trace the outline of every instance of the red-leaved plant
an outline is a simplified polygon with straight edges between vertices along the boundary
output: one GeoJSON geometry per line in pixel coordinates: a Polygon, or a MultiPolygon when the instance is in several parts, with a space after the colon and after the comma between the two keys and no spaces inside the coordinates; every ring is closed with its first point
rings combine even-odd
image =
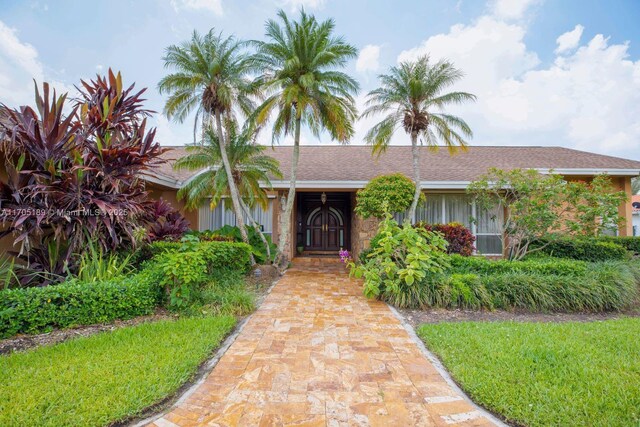
{"type": "Polygon", "coordinates": [[[186,233],[190,230],[190,224],[182,214],[171,206],[172,205],[161,198],[152,204],[148,220],[149,224],[147,231],[147,237],[150,242],[161,240],[170,241],[177,241],[186,233]]]}
{"type": "Polygon", "coordinates": [[[5,161],[7,180],[0,183],[0,204],[3,227],[0,237],[12,234],[19,251],[16,255],[23,259],[44,278],[38,284],[48,284],[74,269],[74,257],[90,240],[106,251],[135,245],[134,231],[144,225],[144,213],[149,203],[141,174],[162,161],[159,156],[165,151],[154,141],[155,129],[146,130],[146,118],[152,112],[143,108],[142,90],[134,92],[134,84],[123,90],[121,75],[109,71],[107,76],[81,82],[80,95],[66,111],[67,95],[57,96],[44,82],[42,96],[36,87],[36,109],[25,105],[15,110],[0,104],[0,153],[5,161]]]}
{"type": "Polygon", "coordinates": [[[415,225],[428,231],[435,231],[440,232],[448,243],[447,249],[447,253],[452,254],[459,254],[465,256],[471,256],[475,250],[474,244],[476,239],[468,228],[467,228],[462,224],[453,222],[446,224],[429,224],[421,222],[415,225]]]}

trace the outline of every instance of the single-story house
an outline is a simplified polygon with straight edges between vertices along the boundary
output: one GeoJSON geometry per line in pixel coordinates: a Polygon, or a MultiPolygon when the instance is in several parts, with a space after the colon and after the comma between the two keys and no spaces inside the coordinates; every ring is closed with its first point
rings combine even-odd
{"type": "MultiPolygon", "coordinates": [[[[432,223],[460,222],[469,227],[477,239],[476,244],[479,253],[499,256],[502,252],[498,223],[503,220],[503,212],[479,212],[465,192],[466,187],[492,167],[504,169],[536,169],[543,173],[555,172],[570,180],[588,180],[596,175],[605,173],[611,176],[617,188],[626,192],[631,200],[631,178],[640,175],[640,162],[631,160],[559,147],[507,146],[472,146],[466,151],[451,156],[445,148],[433,153],[425,147],[421,147],[421,187],[427,195],[425,204],[419,208],[418,219],[432,223]]],[[[297,179],[295,207],[290,231],[289,256],[295,256],[297,247],[302,247],[305,253],[335,253],[341,248],[349,249],[357,255],[376,233],[377,223],[374,219],[363,220],[354,213],[357,190],[362,188],[373,178],[379,175],[399,172],[412,177],[411,146],[392,146],[379,157],[373,157],[369,146],[343,145],[320,145],[316,146],[301,146],[297,179]]],[[[174,160],[185,155],[185,148],[175,146],[163,154],[168,161],[146,179],[153,198],[161,197],[181,209],[195,230],[217,229],[227,224],[235,225],[235,215],[220,204],[214,210],[206,203],[196,211],[185,211],[183,203],[177,200],[176,191],[198,172],[174,171],[172,165],[174,160]]],[[[265,151],[280,162],[284,178],[274,182],[268,209],[256,208],[253,216],[276,242],[280,231],[278,218],[282,213],[281,207],[287,196],[293,146],[276,146],[265,151]]],[[[633,236],[632,207],[628,202],[620,205],[619,211],[626,223],[616,232],[622,236],[633,236]]]]}

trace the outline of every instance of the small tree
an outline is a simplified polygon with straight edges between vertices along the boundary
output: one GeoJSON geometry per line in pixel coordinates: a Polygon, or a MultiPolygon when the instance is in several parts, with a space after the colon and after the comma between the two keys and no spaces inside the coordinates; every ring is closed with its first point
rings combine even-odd
{"type": "Polygon", "coordinates": [[[567,217],[565,224],[574,234],[588,236],[599,236],[603,231],[613,229],[623,224],[624,219],[619,216],[618,207],[628,199],[625,191],[616,191],[608,175],[598,175],[589,182],[583,181],[568,182],[566,190],[567,201],[572,208],[572,214],[567,217]]]}
{"type": "Polygon", "coordinates": [[[492,168],[487,173],[468,187],[468,192],[474,196],[478,209],[490,210],[500,209],[505,211],[505,219],[501,226],[501,240],[509,259],[521,259],[528,253],[543,249],[546,245],[537,245],[535,249],[530,249],[530,244],[536,240],[546,240],[550,242],[563,233],[569,233],[575,235],[591,235],[596,236],[604,229],[619,223],[618,206],[626,199],[625,192],[615,192],[609,178],[605,175],[595,177],[591,183],[565,181],[560,175],[554,174],[543,175],[534,170],[513,169],[508,171],[492,168]]]}
{"type": "MultiPolygon", "coordinates": [[[[370,217],[383,218],[385,215],[385,209],[392,214],[395,213],[405,212],[411,205],[415,190],[415,183],[403,174],[397,173],[396,174],[382,175],[371,180],[363,189],[358,191],[355,212],[365,219],[370,217]]],[[[421,195],[423,201],[425,195],[421,195]]]]}

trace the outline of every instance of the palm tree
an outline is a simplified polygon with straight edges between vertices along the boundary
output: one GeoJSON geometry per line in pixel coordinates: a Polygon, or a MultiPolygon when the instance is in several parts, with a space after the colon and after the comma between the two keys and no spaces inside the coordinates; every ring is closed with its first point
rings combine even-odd
{"type": "Polygon", "coordinates": [[[252,117],[257,125],[262,126],[275,113],[272,134],[273,141],[279,140],[282,136],[293,134],[294,144],[290,182],[286,205],[280,220],[280,233],[278,245],[280,265],[285,261],[285,248],[294,204],[301,129],[304,123],[316,137],[325,129],[334,140],[346,143],[354,133],[353,126],[357,113],[353,96],[359,91],[359,85],[355,80],[339,70],[345,67],[346,63],[357,55],[357,49],[333,34],[335,25],[333,20],[318,22],[313,15],[308,15],[301,9],[299,21],[291,21],[282,9],[278,13],[279,21],[269,20],[266,24],[266,41],[253,41],[257,51],[253,58],[254,69],[261,73],[255,82],[267,96],[252,117]]]}
{"type": "Polygon", "coordinates": [[[443,108],[451,104],[461,104],[467,101],[476,101],[476,96],[465,92],[443,92],[464,76],[450,61],[442,60],[431,64],[427,56],[423,56],[414,61],[403,62],[396,67],[391,67],[389,74],[379,75],[381,86],[368,94],[366,108],[361,117],[367,117],[379,114],[387,114],[384,118],[370,129],[365,136],[365,141],[373,146],[373,153],[379,155],[386,150],[395,131],[401,126],[411,139],[414,176],[416,187],[414,197],[407,217],[414,223],[417,206],[421,193],[420,180],[418,139],[430,148],[437,151],[439,142],[443,142],[452,154],[459,145],[464,150],[467,144],[464,137],[472,138],[472,131],[465,121],[456,116],[444,113],[443,108]]]}
{"type": "MultiPolygon", "coordinates": [[[[267,259],[271,259],[270,246],[260,228],[251,213],[251,208],[257,205],[267,208],[268,204],[268,197],[265,188],[271,188],[271,177],[282,178],[278,161],[263,153],[266,147],[254,144],[254,135],[250,130],[246,129],[240,132],[234,122],[226,125],[228,144],[226,148],[232,172],[233,180],[240,196],[240,204],[251,225],[256,229],[265,246],[267,254],[267,259]]],[[[225,168],[221,167],[222,159],[217,133],[210,128],[205,130],[204,139],[201,143],[188,146],[186,150],[188,154],[175,162],[174,168],[178,170],[185,169],[195,171],[202,171],[185,184],[178,192],[178,199],[186,199],[186,208],[194,208],[199,206],[207,199],[211,197],[210,205],[214,208],[222,199],[228,208],[230,199],[229,182],[228,175],[225,168]]]]}
{"type": "MultiPolygon", "coordinates": [[[[255,106],[251,98],[254,93],[248,77],[248,56],[241,51],[245,43],[238,41],[232,37],[223,38],[222,34],[216,34],[213,29],[203,36],[194,31],[191,39],[178,46],[172,45],[167,48],[164,57],[165,67],[176,71],[162,78],[158,86],[159,92],[169,94],[164,110],[166,116],[181,123],[195,110],[194,131],[194,141],[199,119],[201,119],[204,135],[214,120],[217,133],[217,141],[220,146],[220,158],[227,175],[231,175],[232,171],[226,148],[227,142],[224,135],[223,121],[233,121],[236,111],[247,115],[255,106]]],[[[244,224],[239,194],[234,180],[228,180],[229,192],[243,240],[248,244],[248,237],[244,224]]]]}

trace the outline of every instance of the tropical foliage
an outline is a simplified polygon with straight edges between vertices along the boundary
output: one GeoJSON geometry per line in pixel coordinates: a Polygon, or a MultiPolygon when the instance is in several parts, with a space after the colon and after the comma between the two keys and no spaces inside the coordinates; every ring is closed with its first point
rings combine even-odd
{"type": "Polygon", "coordinates": [[[452,254],[458,254],[464,256],[470,256],[474,253],[475,249],[474,243],[476,238],[469,229],[462,224],[453,222],[455,223],[441,224],[437,224],[417,223],[415,226],[419,228],[423,228],[429,231],[441,233],[448,244],[447,247],[447,253],[452,254]]]}
{"type": "MultiPolygon", "coordinates": [[[[45,82],[42,94],[36,89],[36,109],[26,106],[17,110],[6,108],[0,126],[6,138],[1,138],[8,179],[0,184],[0,196],[3,208],[2,219],[7,226],[2,235],[13,234],[20,258],[33,270],[42,274],[37,276],[39,284],[48,284],[76,269],[75,254],[82,252],[88,241],[94,241],[105,251],[134,246],[136,229],[144,224],[144,214],[147,209],[147,195],[140,175],[160,163],[159,155],[164,151],[154,140],[155,129],[147,130],[146,121],[149,111],[142,107],[142,90],[136,92],[133,85],[124,89],[122,78],[109,70],[108,75],[88,82],[82,81],[79,95],[66,115],[67,95],[57,96],[45,82]]],[[[35,275],[26,275],[33,282],[35,275]]]]}
{"type": "MultiPolygon", "coordinates": [[[[364,218],[374,217],[379,218],[383,218],[386,211],[393,213],[404,213],[410,207],[411,201],[415,192],[415,183],[403,174],[392,174],[379,176],[369,181],[365,187],[357,192],[357,200],[355,210],[357,214],[364,218]]],[[[421,196],[424,201],[424,195],[421,196]]]]}
{"type": "Polygon", "coordinates": [[[508,171],[492,168],[489,172],[470,185],[467,189],[474,197],[479,208],[489,210],[497,208],[504,210],[506,215],[502,228],[501,239],[509,257],[513,259],[520,259],[533,251],[542,250],[545,245],[530,246],[533,241],[552,240],[568,233],[582,236],[589,235],[598,235],[604,230],[620,223],[618,208],[626,198],[626,193],[614,189],[609,178],[605,175],[595,177],[591,183],[579,182],[566,182],[561,176],[554,174],[543,175],[534,170],[513,169],[508,171]]]}
{"type": "MultiPolygon", "coordinates": [[[[444,92],[463,77],[463,73],[450,62],[445,60],[432,63],[426,55],[414,61],[406,61],[397,66],[391,67],[389,73],[379,76],[381,86],[368,93],[367,106],[361,117],[372,117],[385,113],[385,117],[368,131],[365,137],[366,142],[372,146],[374,154],[384,152],[389,145],[396,131],[401,128],[409,135],[412,143],[413,177],[415,183],[420,183],[420,151],[417,143],[425,144],[431,149],[436,150],[442,143],[453,153],[458,146],[465,148],[467,138],[472,137],[472,130],[462,118],[443,112],[447,106],[475,101],[476,97],[470,93],[457,91],[444,92]]],[[[408,217],[413,223],[421,192],[420,185],[416,185],[413,200],[408,213],[408,217]]]]}
{"type": "MultiPolygon", "coordinates": [[[[229,144],[227,150],[233,178],[236,184],[240,196],[247,207],[252,207],[257,204],[266,208],[268,202],[267,189],[271,188],[271,178],[281,178],[281,174],[278,161],[264,153],[267,147],[254,144],[254,133],[247,129],[240,131],[235,124],[229,124],[227,128],[229,144]]],[[[227,207],[231,207],[231,201],[229,197],[228,176],[225,169],[222,165],[220,147],[217,134],[213,130],[207,129],[202,143],[186,147],[187,155],[177,160],[173,167],[178,170],[185,169],[201,172],[188,181],[178,192],[178,198],[185,199],[187,208],[196,208],[208,200],[213,208],[223,199],[227,207]]]]}
{"type": "MultiPolygon", "coordinates": [[[[231,37],[223,37],[212,29],[203,36],[194,31],[191,40],[179,45],[172,45],[167,48],[164,58],[165,67],[176,70],[162,79],[158,86],[160,93],[170,94],[163,111],[169,118],[182,123],[191,112],[195,110],[194,133],[194,143],[196,138],[198,119],[202,119],[202,132],[205,137],[207,130],[215,128],[221,163],[228,177],[233,175],[231,164],[227,152],[230,135],[225,136],[225,123],[233,123],[236,119],[236,112],[246,115],[253,111],[254,103],[252,99],[256,86],[251,84],[248,74],[248,55],[242,51],[244,44],[231,37]]],[[[243,241],[248,242],[248,238],[245,230],[240,197],[235,181],[228,180],[229,195],[241,232],[243,241]]]]}
{"type": "MultiPolygon", "coordinates": [[[[269,20],[266,25],[266,41],[253,41],[257,52],[252,59],[253,69],[260,73],[255,83],[267,97],[251,117],[258,126],[262,126],[274,115],[272,134],[274,142],[286,135],[293,135],[294,145],[288,196],[281,218],[280,230],[288,230],[294,204],[301,129],[305,125],[315,136],[326,130],[333,140],[346,143],[354,133],[353,123],[357,116],[354,96],[360,88],[355,80],[341,71],[350,59],[356,57],[357,49],[334,34],[334,20],[317,21],[315,17],[301,10],[299,20],[291,21],[282,9],[278,14],[279,21],[269,20]]],[[[281,257],[285,252],[287,233],[281,233],[277,248],[281,257]]]]}
{"type": "Polygon", "coordinates": [[[401,228],[397,223],[388,213],[380,224],[378,234],[378,242],[372,249],[365,263],[357,266],[354,262],[349,263],[352,276],[364,278],[364,294],[368,297],[374,297],[379,298],[401,307],[412,306],[415,299],[415,294],[420,292],[421,283],[429,276],[442,274],[448,266],[446,251],[447,244],[441,234],[428,231],[422,228],[414,228],[407,221],[401,228]]]}

